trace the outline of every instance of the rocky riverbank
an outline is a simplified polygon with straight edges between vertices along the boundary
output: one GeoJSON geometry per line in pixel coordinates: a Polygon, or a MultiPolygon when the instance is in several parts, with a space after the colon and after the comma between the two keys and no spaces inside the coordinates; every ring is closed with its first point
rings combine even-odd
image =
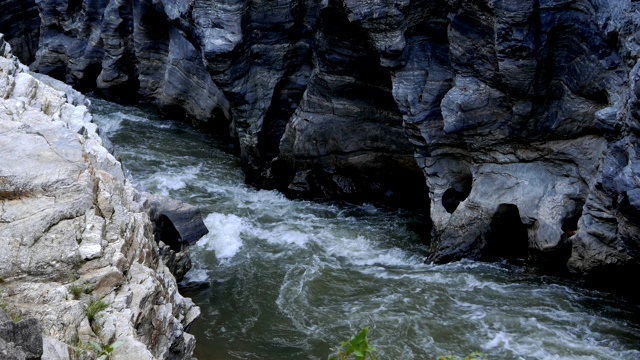
{"type": "MultiPolygon", "coordinates": [[[[162,256],[155,240],[147,195],[139,193],[126,178],[121,165],[105,147],[91,118],[87,100],[75,90],[53,79],[36,78],[11,54],[9,46],[0,35],[0,301],[5,315],[0,316],[1,328],[0,352],[20,346],[23,339],[14,340],[15,329],[23,329],[36,319],[42,331],[42,359],[82,359],[110,353],[117,359],[190,359],[195,346],[195,339],[185,331],[200,312],[191,300],[179,295],[175,278],[161,259],[172,254],[167,248],[162,256]]],[[[32,349],[27,347],[27,358],[33,358],[32,349]]],[[[155,205],[156,212],[165,213],[155,205]]]]}
{"type": "Polygon", "coordinates": [[[93,1],[24,0],[20,9],[7,0],[0,3],[5,11],[0,23],[35,71],[49,74],[81,89],[91,89],[113,100],[154,102],[166,114],[189,121],[211,132],[229,127],[238,144],[247,181],[259,187],[276,188],[293,197],[346,199],[354,202],[375,201],[429,208],[433,254],[428,261],[444,262],[467,257],[476,259],[525,258],[544,268],[605,281],[640,272],[640,166],[637,154],[640,117],[640,2],[628,0],[489,1],[485,0],[328,1],[266,0],[93,1]],[[41,23],[39,32],[15,25],[15,18],[41,23]],[[38,35],[37,54],[30,52],[38,35]]]}

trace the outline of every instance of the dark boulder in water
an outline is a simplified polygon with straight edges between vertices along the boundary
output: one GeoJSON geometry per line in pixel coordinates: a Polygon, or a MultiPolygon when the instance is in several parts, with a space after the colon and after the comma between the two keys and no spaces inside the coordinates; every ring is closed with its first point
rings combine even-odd
{"type": "Polygon", "coordinates": [[[151,220],[154,225],[154,236],[156,241],[159,245],[162,260],[176,277],[176,281],[180,282],[191,268],[191,261],[188,248],[209,232],[203,221],[199,208],[180,201],[166,198],[156,195],[148,195],[150,202],[150,209],[149,213],[151,220]]]}

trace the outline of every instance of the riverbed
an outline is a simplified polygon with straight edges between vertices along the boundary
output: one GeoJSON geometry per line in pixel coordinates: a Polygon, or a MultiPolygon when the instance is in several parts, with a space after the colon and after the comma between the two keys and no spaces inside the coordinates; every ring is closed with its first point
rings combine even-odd
{"type": "Polygon", "coordinates": [[[196,357],[201,360],[254,359],[326,359],[334,347],[366,326],[370,327],[369,339],[381,359],[431,359],[450,354],[463,356],[480,350],[492,359],[640,359],[640,313],[638,305],[607,293],[585,289],[566,279],[540,275],[523,267],[507,264],[464,261],[443,265],[426,264],[428,229],[423,214],[409,211],[381,209],[369,204],[359,205],[291,200],[274,191],[257,190],[244,184],[238,158],[225,149],[224,140],[203,134],[179,122],[160,120],[151,112],[92,99],[95,122],[99,124],[103,135],[109,138],[132,179],[140,189],[176,198],[200,207],[209,232],[193,249],[194,267],[183,282],[184,290],[202,309],[202,316],[191,329],[197,340],[196,357]]]}

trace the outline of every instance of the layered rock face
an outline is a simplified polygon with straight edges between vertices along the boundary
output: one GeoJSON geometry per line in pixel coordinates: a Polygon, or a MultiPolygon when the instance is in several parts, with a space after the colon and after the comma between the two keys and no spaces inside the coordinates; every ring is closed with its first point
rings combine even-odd
{"type": "Polygon", "coordinates": [[[82,91],[93,90],[107,98],[122,101],[154,101],[167,116],[187,120],[208,131],[229,131],[237,140],[247,181],[260,187],[277,188],[292,196],[315,197],[343,197],[353,201],[383,200],[416,205],[427,201],[424,179],[413,158],[413,148],[404,133],[401,114],[394,101],[389,70],[382,65],[376,48],[370,44],[368,32],[350,20],[343,4],[281,1],[63,1],[37,1],[41,20],[39,49],[30,69],[61,79],[82,91]]]}
{"type": "Polygon", "coordinates": [[[82,89],[94,89],[111,98],[134,97],[154,101],[170,114],[187,115],[204,129],[229,124],[238,140],[247,180],[259,186],[275,187],[293,196],[340,197],[355,201],[396,200],[402,204],[428,204],[433,225],[432,261],[446,261],[463,257],[491,259],[530,257],[541,265],[599,276],[614,271],[638,271],[640,193],[637,160],[639,107],[640,7],[638,1],[588,0],[511,1],[465,0],[340,1],[246,0],[212,1],[38,0],[41,21],[39,50],[32,68],[62,78],[82,89]]]}
{"type": "Polygon", "coordinates": [[[465,256],[488,259],[529,257],[542,266],[568,269],[595,278],[610,275],[609,270],[638,273],[639,219],[631,197],[638,185],[636,157],[637,97],[639,54],[640,8],[637,2],[618,1],[479,2],[459,1],[448,15],[446,36],[448,55],[444,65],[426,66],[426,62],[413,66],[412,73],[400,77],[406,82],[425,85],[426,93],[418,103],[407,93],[405,122],[416,125],[424,141],[417,153],[424,168],[430,190],[434,261],[445,261],[465,256]],[[432,118],[427,114],[440,112],[432,118]]]}
{"type": "Polygon", "coordinates": [[[93,342],[102,347],[103,356],[114,343],[122,344],[110,355],[120,359],[190,359],[196,340],[184,331],[200,312],[192,302],[178,293],[175,278],[162,262],[149,215],[149,203],[126,179],[120,163],[104,148],[83,96],[67,86],[52,79],[37,80],[10,54],[8,45],[0,39],[0,244],[0,301],[10,316],[36,318],[42,329],[41,349],[43,359],[96,358],[101,353],[89,344],[93,342]]]}

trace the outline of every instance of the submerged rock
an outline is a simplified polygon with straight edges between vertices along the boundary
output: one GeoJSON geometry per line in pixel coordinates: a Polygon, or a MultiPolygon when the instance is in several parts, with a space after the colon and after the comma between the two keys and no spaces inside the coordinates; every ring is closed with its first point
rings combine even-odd
{"type": "Polygon", "coordinates": [[[121,164],[103,146],[84,97],[59,82],[47,80],[48,84],[31,76],[10,53],[8,45],[0,39],[0,144],[0,250],[1,301],[18,313],[37,319],[43,330],[43,359],[90,358],[98,356],[89,344],[93,342],[106,346],[118,341],[124,342],[112,355],[117,359],[190,359],[196,342],[185,330],[198,315],[199,310],[190,299],[182,297],[178,292],[175,279],[160,259],[159,249],[154,239],[147,200],[126,180],[121,164]]]}

